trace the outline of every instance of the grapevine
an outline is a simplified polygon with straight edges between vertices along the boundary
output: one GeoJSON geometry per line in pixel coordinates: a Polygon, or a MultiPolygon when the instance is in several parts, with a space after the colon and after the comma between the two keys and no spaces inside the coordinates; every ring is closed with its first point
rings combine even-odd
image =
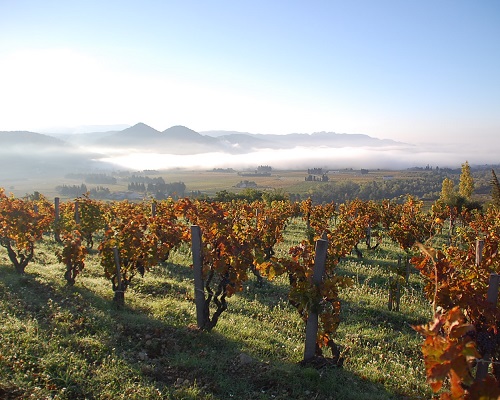
{"type": "Polygon", "coordinates": [[[66,265],[65,278],[69,286],[70,285],[74,285],[76,277],[84,268],[85,264],[85,258],[88,250],[82,245],[82,236],[78,230],[68,231],[62,233],[63,250],[57,252],[58,260],[66,265]]]}
{"type": "Polygon", "coordinates": [[[3,189],[0,189],[0,245],[6,249],[10,260],[18,273],[24,274],[26,266],[31,262],[34,256],[36,242],[42,239],[43,234],[49,229],[53,218],[53,210],[43,196],[40,196],[38,200],[22,199],[6,196],[3,189]]]}
{"type": "Polygon", "coordinates": [[[124,294],[132,279],[138,273],[142,275],[151,267],[158,263],[158,239],[155,233],[149,230],[150,218],[146,216],[144,207],[140,204],[125,202],[113,203],[106,216],[108,229],[104,232],[104,237],[98,249],[105,275],[112,283],[112,287],[115,294],[114,300],[120,305],[124,300],[124,294]],[[115,257],[115,247],[118,252],[118,261],[115,257]],[[116,262],[119,261],[119,270],[116,262]]]}
{"type": "MultiPolygon", "coordinates": [[[[493,362],[495,366],[493,369],[494,375],[488,375],[484,378],[480,377],[471,384],[469,375],[473,373],[463,369],[454,371],[450,389],[453,393],[453,380],[459,383],[464,389],[464,398],[480,398],[475,396],[482,393],[495,393],[495,397],[500,395],[498,367],[500,344],[498,333],[500,325],[500,312],[496,306],[496,301],[490,302],[487,294],[491,274],[500,273],[500,259],[498,253],[498,243],[500,236],[500,213],[491,207],[485,213],[473,212],[467,215],[468,226],[456,232],[461,246],[450,246],[440,251],[420,244],[421,255],[414,257],[412,261],[426,281],[425,292],[432,302],[435,311],[440,311],[445,315],[453,310],[460,310],[462,320],[472,327],[470,331],[469,339],[473,341],[479,362],[493,362]],[[476,241],[479,237],[484,241],[484,250],[479,262],[476,256],[476,241]]],[[[431,331],[422,331],[427,339],[423,351],[425,357],[438,349],[438,345],[428,340],[431,331]]],[[[430,382],[434,379],[438,379],[437,370],[426,365],[430,382]]],[[[448,346],[456,352],[460,345],[455,342],[449,342],[448,346]]]]}
{"type": "Polygon", "coordinates": [[[198,201],[192,202],[187,199],[179,201],[178,208],[188,220],[192,224],[200,227],[203,239],[202,241],[203,279],[207,296],[205,300],[205,321],[200,328],[210,330],[215,327],[221,314],[227,309],[227,298],[232,296],[236,292],[242,290],[242,285],[248,278],[248,271],[253,264],[255,244],[253,237],[254,227],[254,212],[251,206],[243,202],[226,203],[198,201]],[[209,311],[212,305],[215,308],[211,316],[209,311]]]}
{"type": "Polygon", "coordinates": [[[351,284],[350,278],[336,276],[335,269],[339,258],[346,253],[337,250],[344,247],[340,239],[336,240],[333,232],[334,218],[337,214],[334,203],[324,206],[314,206],[309,199],[301,204],[301,209],[307,224],[306,233],[307,239],[289,249],[289,257],[283,257],[265,262],[257,265],[260,271],[271,279],[277,275],[286,274],[290,281],[289,303],[294,306],[305,323],[312,309],[318,314],[320,324],[317,337],[316,356],[322,356],[324,347],[330,348],[334,361],[341,363],[339,348],[334,342],[333,338],[340,322],[340,309],[339,290],[351,284]],[[312,281],[315,254],[314,240],[321,237],[327,238],[329,242],[324,276],[321,284],[317,285],[312,281]]]}

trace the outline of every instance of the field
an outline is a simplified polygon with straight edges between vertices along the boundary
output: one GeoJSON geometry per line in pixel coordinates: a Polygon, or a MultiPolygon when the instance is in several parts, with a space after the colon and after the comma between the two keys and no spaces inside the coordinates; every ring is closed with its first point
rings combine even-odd
{"type": "MultiPolygon", "coordinates": [[[[5,252],[0,252],[0,310],[2,322],[0,329],[0,398],[18,399],[259,399],[426,399],[432,396],[426,382],[420,347],[423,340],[410,326],[430,321],[431,307],[422,295],[422,281],[413,270],[408,285],[404,285],[400,311],[389,311],[387,283],[401,251],[387,239],[376,251],[360,246],[365,258],[348,257],[340,262],[338,273],[352,277],[354,285],[342,292],[342,321],[335,340],[342,347],[343,366],[300,366],[304,349],[304,324],[287,301],[287,281],[266,281],[260,288],[252,278],[242,291],[229,299],[229,309],[223,313],[217,327],[210,333],[199,331],[196,327],[190,248],[184,247],[172,254],[168,261],[141,277],[135,277],[125,295],[126,307],[119,309],[113,303],[111,285],[104,277],[95,250],[90,256],[74,287],[65,286],[63,265],[57,262],[55,252],[60,246],[47,236],[38,246],[35,261],[28,266],[26,275],[16,275],[5,252]]],[[[281,254],[304,238],[304,222],[294,219],[286,230],[286,239],[276,251],[281,254]]]]}
{"type": "MultiPolygon", "coordinates": [[[[163,171],[150,177],[162,177],[167,183],[176,182],[184,182],[186,186],[186,193],[188,194],[193,191],[198,191],[211,196],[222,190],[233,192],[244,190],[235,187],[241,180],[247,180],[255,182],[259,190],[277,189],[292,193],[306,194],[310,189],[318,186],[319,182],[307,182],[304,178],[308,175],[306,170],[289,170],[283,171],[273,170],[271,176],[265,177],[253,176],[249,177],[241,176],[236,173],[195,170],[171,170],[163,171]]],[[[35,175],[21,179],[0,181],[0,187],[4,187],[7,193],[12,193],[16,196],[21,196],[37,191],[43,194],[48,198],[58,197],[65,198],[57,192],[56,187],[62,185],[80,185],[84,183],[84,179],[72,179],[61,177],[60,178],[41,176],[35,175]]],[[[373,170],[366,174],[362,174],[358,171],[350,170],[329,171],[328,176],[331,182],[350,181],[359,183],[373,181],[380,181],[389,175],[394,179],[410,179],[414,174],[408,171],[373,170]]],[[[126,177],[121,177],[115,185],[105,184],[112,192],[126,191],[129,182],[126,177]]],[[[94,184],[86,184],[89,188],[99,186],[94,184]]],[[[145,175],[141,172],[132,172],[130,174],[145,175]]]]}

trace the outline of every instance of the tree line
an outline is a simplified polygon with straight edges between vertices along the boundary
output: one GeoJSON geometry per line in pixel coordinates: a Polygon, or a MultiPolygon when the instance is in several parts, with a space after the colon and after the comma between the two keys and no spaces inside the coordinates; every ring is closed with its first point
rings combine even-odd
{"type": "Polygon", "coordinates": [[[106,187],[100,186],[94,187],[89,189],[86,184],[82,183],[81,185],[61,185],[56,187],[56,191],[61,195],[67,197],[78,197],[88,193],[92,198],[101,199],[107,198],[110,194],[110,189],[106,187]]]}
{"type": "MultiPolygon", "coordinates": [[[[185,197],[186,186],[184,182],[180,182],[167,183],[160,177],[156,178],[140,177],[134,177],[137,178],[148,178],[146,179],[141,179],[138,181],[131,181],[128,185],[128,191],[134,191],[144,193],[151,193],[157,199],[165,199],[169,197],[178,198],[185,197]]],[[[129,179],[133,180],[134,176],[129,179]]]]}
{"type": "MultiPolygon", "coordinates": [[[[380,201],[386,199],[396,200],[409,194],[423,200],[434,201],[440,197],[443,182],[445,179],[448,185],[452,184],[454,186],[459,184],[462,169],[454,170],[443,168],[439,169],[411,172],[407,179],[375,180],[369,182],[335,181],[324,182],[312,188],[306,193],[290,193],[290,201],[300,201],[310,198],[317,204],[333,202],[339,203],[356,199],[380,201]]],[[[473,195],[488,195],[491,191],[491,168],[472,169],[466,161],[469,176],[474,180],[473,195]]]]}

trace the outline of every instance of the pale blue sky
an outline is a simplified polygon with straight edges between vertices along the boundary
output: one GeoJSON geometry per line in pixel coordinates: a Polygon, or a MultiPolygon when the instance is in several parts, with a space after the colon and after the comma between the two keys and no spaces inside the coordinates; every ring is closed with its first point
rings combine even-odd
{"type": "Polygon", "coordinates": [[[500,146],[500,0],[425,0],[263,1],[147,1],[50,1],[0,0],[0,130],[37,130],[60,126],[145,123],[159,130],[181,124],[198,131],[222,129],[261,133],[310,133],[318,131],[357,133],[415,143],[467,142],[472,138],[500,146]]]}

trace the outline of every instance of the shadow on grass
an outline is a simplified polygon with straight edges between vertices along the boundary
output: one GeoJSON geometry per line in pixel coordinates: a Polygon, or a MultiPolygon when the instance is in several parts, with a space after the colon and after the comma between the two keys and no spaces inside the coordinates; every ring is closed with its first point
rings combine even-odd
{"type": "MultiPolygon", "coordinates": [[[[3,313],[14,317],[23,323],[36,320],[37,334],[32,343],[17,342],[13,336],[10,343],[4,342],[3,356],[0,365],[2,372],[10,371],[1,378],[0,392],[5,389],[4,398],[28,397],[41,387],[45,394],[69,399],[108,398],[112,386],[116,397],[125,396],[125,391],[137,386],[150,387],[153,394],[146,398],[226,399],[381,399],[402,398],[386,391],[381,385],[366,381],[342,369],[315,370],[277,360],[264,364],[241,353],[240,342],[229,340],[215,331],[209,333],[200,331],[191,325],[181,328],[164,321],[152,318],[127,305],[119,309],[109,300],[97,295],[90,289],[77,284],[73,287],[51,283],[49,279],[37,272],[19,276],[10,267],[0,266],[0,297],[3,313]],[[19,358],[32,360],[24,366],[18,363],[19,358]],[[73,370],[72,363],[79,367],[73,370]]],[[[170,265],[178,273],[185,275],[178,266],[170,265]]]]}
{"type": "Polygon", "coordinates": [[[428,322],[426,318],[414,317],[410,315],[400,312],[385,310],[379,307],[369,306],[351,301],[343,300],[342,302],[341,315],[341,321],[348,321],[349,325],[365,324],[369,324],[372,326],[383,328],[388,328],[397,332],[413,332],[411,326],[423,324],[428,322]]]}
{"type": "MultiPolygon", "coordinates": [[[[356,283],[360,285],[367,285],[370,287],[379,287],[388,286],[389,277],[399,276],[406,279],[407,269],[403,256],[401,264],[396,260],[374,259],[366,258],[360,259],[353,257],[348,257],[342,259],[337,268],[337,274],[341,276],[348,276],[355,277],[356,283]]],[[[406,286],[413,289],[422,291],[424,283],[419,279],[420,275],[419,271],[410,263],[408,271],[408,282],[405,283],[406,286]]]]}

